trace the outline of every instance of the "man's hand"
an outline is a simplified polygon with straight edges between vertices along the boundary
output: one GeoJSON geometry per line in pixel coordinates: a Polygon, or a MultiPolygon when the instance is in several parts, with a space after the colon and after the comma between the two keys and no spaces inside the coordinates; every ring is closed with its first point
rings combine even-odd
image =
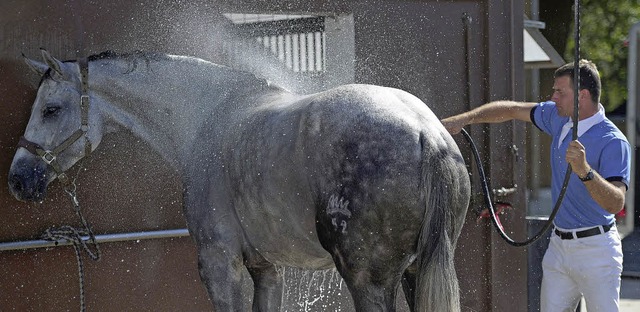
{"type": "Polygon", "coordinates": [[[566,161],[570,164],[573,171],[581,178],[585,177],[590,169],[589,165],[586,160],[586,154],[585,147],[577,140],[575,140],[570,142],[566,152],[566,161]]]}
{"type": "MultiPolygon", "coordinates": [[[[604,209],[613,214],[617,213],[623,209],[625,201],[625,197],[627,186],[622,182],[618,181],[610,182],[601,177],[598,173],[594,171],[594,178],[589,182],[584,184],[592,198],[604,209]]],[[[584,178],[591,168],[587,162],[585,148],[579,141],[576,140],[569,143],[566,155],[566,161],[570,164],[572,169],[579,177],[584,178]]]]}
{"type": "Polygon", "coordinates": [[[452,134],[456,134],[460,133],[462,128],[467,125],[467,123],[466,118],[462,115],[457,115],[447,118],[446,118],[441,121],[444,126],[449,133],[452,134]]]}

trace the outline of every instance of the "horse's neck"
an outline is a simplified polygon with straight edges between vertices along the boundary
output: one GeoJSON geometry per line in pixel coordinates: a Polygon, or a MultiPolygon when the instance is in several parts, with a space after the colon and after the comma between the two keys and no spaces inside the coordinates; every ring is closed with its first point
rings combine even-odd
{"type": "MultiPolygon", "coordinates": [[[[195,144],[199,144],[199,132],[207,121],[216,122],[218,111],[225,109],[224,105],[233,102],[238,102],[236,98],[249,89],[255,89],[257,85],[246,85],[246,75],[221,77],[222,71],[229,76],[237,73],[205,63],[200,67],[172,62],[158,62],[145,66],[150,68],[140,68],[124,75],[116,68],[110,72],[105,72],[102,77],[97,76],[95,87],[91,87],[103,103],[102,108],[107,120],[128,129],[135,135],[150,144],[163,158],[181,172],[184,168],[184,163],[195,144]]],[[[144,61],[137,67],[145,67],[144,61]]],[[[250,90],[255,94],[256,90],[250,90]]]]}

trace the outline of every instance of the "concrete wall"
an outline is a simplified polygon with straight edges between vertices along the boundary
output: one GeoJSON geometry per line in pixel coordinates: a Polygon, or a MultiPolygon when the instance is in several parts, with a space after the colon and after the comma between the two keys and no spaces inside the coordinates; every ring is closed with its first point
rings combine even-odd
{"type": "MultiPolygon", "coordinates": [[[[38,58],[38,48],[43,47],[61,59],[71,59],[107,50],[128,51],[137,49],[193,55],[216,61],[223,52],[218,43],[224,38],[216,29],[220,12],[316,13],[337,16],[333,30],[352,25],[353,29],[336,31],[344,36],[329,39],[345,45],[344,50],[336,50],[327,57],[337,66],[356,82],[380,84],[404,89],[421,98],[441,117],[461,112],[490,100],[506,98],[522,98],[522,1],[316,1],[309,3],[298,1],[194,1],[198,5],[163,1],[83,1],[5,0],[0,3],[0,125],[0,221],[0,242],[36,239],[48,226],[77,223],[68,200],[55,182],[44,204],[19,203],[10,196],[6,187],[8,169],[19,137],[26,125],[38,80],[20,60],[20,52],[38,58]],[[334,56],[341,54],[353,56],[352,60],[334,56]]],[[[186,227],[181,212],[180,183],[173,172],[147,147],[125,133],[107,138],[85,164],[78,178],[80,201],[97,234],[180,228],[186,227]]],[[[87,278],[86,287],[89,310],[112,311],[199,311],[209,309],[208,299],[198,277],[194,248],[189,238],[102,244],[104,257],[100,262],[85,261],[87,278]]],[[[501,311],[524,310],[527,304],[526,269],[526,249],[506,246],[484,219],[477,224],[475,210],[482,205],[475,194],[458,247],[456,262],[465,311],[501,311]]],[[[74,310],[78,303],[78,285],[75,258],[70,246],[50,249],[0,252],[0,310],[14,309],[23,311],[74,310]]],[[[494,188],[518,185],[521,192],[506,199],[517,208],[503,216],[503,224],[519,239],[526,235],[523,155],[524,127],[516,122],[499,125],[471,127],[471,132],[479,146],[494,188]],[[517,157],[511,147],[515,144],[520,149],[517,157]]],[[[332,272],[315,274],[288,270],[287,311],[306,310],[352,310],[346,288],[332,272]],[[324,293],[300,291],[303,288],[320,288],[323,282],[324,293]],[[309,302],[321,296],[318,304],[310,306],[309,302]]],[[[465,154],[470,155],[467,144],[458,140],[465,154]]],[[[473,176],[474,190],[479,191],[477,176],[473,176]]]]}

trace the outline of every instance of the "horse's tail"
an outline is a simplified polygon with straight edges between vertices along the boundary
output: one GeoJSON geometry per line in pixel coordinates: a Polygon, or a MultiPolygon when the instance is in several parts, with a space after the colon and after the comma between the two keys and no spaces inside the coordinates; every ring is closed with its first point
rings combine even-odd
{"type": "Polygon", "coordinates": [[[469,198],[469,187],[465,188],[465,179],[467,174],[464,165],[460,166],[461,159],[452,158],[452,151],[433,151],[428,144],[424,134],[420,137],[423,150],[422,169],[422,189],[426,206],[417,248],[417,268],[415,298],[415,311],[460,311],[460,300],[459,287],[454,265],[454,252],[457,239],[460,233],[469,198]]]}

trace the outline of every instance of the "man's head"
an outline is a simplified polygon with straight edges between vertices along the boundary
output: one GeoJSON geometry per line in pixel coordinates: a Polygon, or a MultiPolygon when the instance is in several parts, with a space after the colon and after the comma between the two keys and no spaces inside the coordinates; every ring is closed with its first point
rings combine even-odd
{"type": "MultiPolygon", "coordinates": [[[[594,63],[585,59],[579,61],[579,86],[580,92],[579,96],[580,108],[580,119],[585,118],[597,113],[601,90],[601,83],[598,71],[594,63]]],[[[573,94],[574,82],[573,77],[574,63],[572,62],[564,65],[557,69],[554,74],[554,93],[552,97],[552,101],[556,102],[559,114],[563,116],[571,116],[573,113],[573,94]]]]}
{"type": "MultiPolygon", "coordinates": [[[[590,93],[592,102],[596,105],[599,103],[601,90],[601,83],[598,71],[596,66],[593,62],[583,59],[579,61],[579,86],[580,90],[588,90],[590,93]]],[[[566,76],[570,78],[572,89],[574,85],[573,74],[574,76],[574,63],[570,62],[557,69],[554,74],[554,78],[566,76]]]]}

